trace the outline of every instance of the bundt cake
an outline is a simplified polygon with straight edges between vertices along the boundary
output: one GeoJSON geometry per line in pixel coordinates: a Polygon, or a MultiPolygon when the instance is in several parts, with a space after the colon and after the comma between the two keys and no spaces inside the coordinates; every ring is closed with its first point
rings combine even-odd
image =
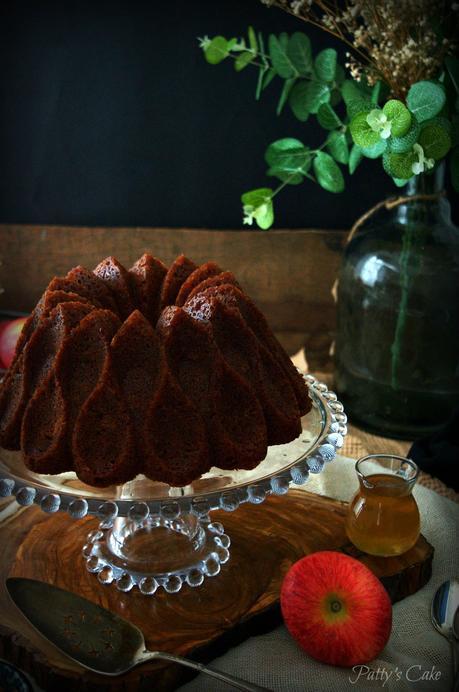
{"type": "Polygon", "coordinates": [[[83,482],[97,487],[123,483],[142,473],[154,480],[180,486],[190,483],[214,466],[224,469],[253,469],[266,455],[268,445],[287,443],[301,434],[301,417],[311,409],[307,386],[270,329],[263,315],[241,288],[232,273],[211,262],[197,266],[182,254],[168,267],[149,254],[145,254],[127,271],[113,256],[102,260],[92,272],[78,265],[65,276],[53,278],[23,328],[12,363],[0,387],[0,443],[4,448],[22,451],[25,464],[36,473],[53,474],[73,470],[83,482]]]}

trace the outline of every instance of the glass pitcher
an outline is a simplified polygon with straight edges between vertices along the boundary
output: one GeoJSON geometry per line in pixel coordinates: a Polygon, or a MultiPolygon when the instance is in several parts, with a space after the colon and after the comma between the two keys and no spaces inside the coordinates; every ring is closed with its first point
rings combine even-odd
{"type": "Polygon", "coordinates": [[[420,519],[418,507],[412,493],[419,471],[415,463],[407,458],[391,455],[372,455],[364,456],[355,463],[360,487],[350,504],[346,520],[346,532],[350,540],[357,548],[371,555],[386,557],[401,555],[414,546],[420,534],[420,519]]]}

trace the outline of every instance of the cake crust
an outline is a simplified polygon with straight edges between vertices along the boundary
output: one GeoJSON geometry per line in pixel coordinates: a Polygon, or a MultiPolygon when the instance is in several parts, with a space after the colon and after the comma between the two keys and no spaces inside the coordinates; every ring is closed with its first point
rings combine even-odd
{"type": "Polygon", "coordinates": [[[255,468],[265,457],[268,445],[287,443],[301,433],[301,418],[311,407],[307,386],[268,326],[266,319],[239,285],[234,275],[211,261],[198,266],[182,254],[169,267],[147,252],[128,270],[113,256],[103,259],[92,272],[79,265],[62,277],[53,277],[29,318],[19,339],[13,361],[0,386],[0,445],[21,451],[26,465],[36,473],[53,474],[73,470],[84,483],[99,487],[125,483],[141,473],[155,481],[183,487],[215,467],[227,470],[255,468]]]}

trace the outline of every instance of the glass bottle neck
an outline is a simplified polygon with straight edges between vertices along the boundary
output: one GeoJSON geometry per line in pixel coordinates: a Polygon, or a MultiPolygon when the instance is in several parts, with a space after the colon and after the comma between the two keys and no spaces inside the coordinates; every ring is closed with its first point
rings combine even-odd
{"type": "Polygon", "coordinates": [[[405,190],[407,196],[426,194],[424,195],[439,194],[444,192],[444,185],[445,169],[444,162],[442,162],[433,173],[422,173],[418,175],[414,175],[407,183],[405,190]]]}
{"type": "Polygon", "coordinates": [[[432,224],[438,221],[440,218],[446,221],[450,221],[450,209],[449,204],[444,195],[444,185],[445,167],[443,161],[432,174],[422,174],[414,176],[409,180],[404,191],[404,196],[414,198],[413,200],[400,205],[396,209],[397,221],[402,224],[412,223],[414,222],[419,223],[432,224]]]}

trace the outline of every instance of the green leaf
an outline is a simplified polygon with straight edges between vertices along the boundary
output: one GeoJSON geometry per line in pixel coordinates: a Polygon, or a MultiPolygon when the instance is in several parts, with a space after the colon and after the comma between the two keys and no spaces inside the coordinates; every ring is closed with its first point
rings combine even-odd
{"type": "Polygon", "coordinates": [[[244,214],[253,218],[254,218],[259,227],[265,230],[269,228],[272,225],[274,218],[272,199],[273,191],[271,188],[260,188],[244,193],[241,198],[243,205],[244,214]]]}
{"type": "Polygon", "coordinates": [[[392,179],[397,187],[405,187],[408,181],[403,178],[392,178],[392,179]]]}
{"type": "Polygon", "coordinates": [[[309,171],[311,164],[311,151],[303,145],[301,141],[293,138],[285,138],[276,141],[269,145],[265,153],[265,160],[270,167],[270,171],[277,171],[274,173],[268,173],[278,176],[279,170],[287,176],[297,174],[304,175],[309,171]]]}
{"type": "Polygon", "coordinates": [[[431,81],[421,81],[412,85],[408,92],[407,99],[408,108],[415,117],[420,122],[431,119],[439,113],[443,107],[446,99],[444,89],[438,84],[431,81]]]}
{"type": "Polygon", "coordinates": [[[381,93],[381,89],[382,83],[381,81],[377,81],[374,85],[371,94],[371,104],[375,106],[377,106],[378,105],[381,93]]]}
{"type": "Polygon", "coordinates": [[[329,130],[333,130],[341,126],[342,126],[342,122],[332,107],[328,103],[324,103],[320,105],[317,114],[317,118],[320,125],[325,129],[329,130]]]}
{"type": "Polygon", "coordinates": [[[266,66],[262,65],[259,68],[259,70],[256,89],[255,96],[256,100],[259,100],[261,95],[263,84],[263,80],[266,73],[268,69],[266,66]]]}
{"type": "Polygon", "coordinates": [[[227,49],[229,53],[239,42],[237,38],[233,38],[227,41],[227,49]]]}
{"type": "Polygon", "coordinates": [[[317,113],[322,103],[328,102],[330,98],[330,90],[327,85],[301,80],[296,83],[290,94],[289,102],[295,116],[301,121],[305,122],[308,118],[310,113],[317,113]]]}
{"type": "Polygon", "coordinates": [[[349,157],[349,171],[351,175],[354,173],[363,158],[360,147],[354,144],[352,147],[349,157]]]}
{"type": "Polygon", "coordinates": [[[318,80],[324,82],[333,82],[336,73],[337,55],[336,49],[328,48],[327,49],[320,51],[315,60],[315,70],[318,80]]]}
{"type": "Polygon", "coordinates": [[[410,151],[405,153],[396,153],[386,152],[383,156],[383,165],[386,172],[393,178],[405,179],[407,180],[413,176],[412,165],[418,160],[414,151],[410,151]]]}
{"type": "Polygon", "coordinates": [[[341,90],[346,107],[351,101],[363,101],[368,103],[368,109],[371,110],[371,102],[369,97],[367,93],[363,88],[358,86],[356,82],[352,80],[345,80],[341,86],[341,90]]]}
{"type": "Polygon", "coordinates": [[[328,154],[324,152],[318,152],[313,163],[314,172],[318,182],[325,190],[336,193],[344,191],[345,185],[344,179],[340,169],[332,157],[328,154]]]}
{"type": "Polygon", "coordinates": [[[335,81],[338,86],[341,86],[345,80],[346,76],[346,73],[343,67],[339,64],[337,64],[336,67],[335,81]]]}
{"type": "Polygon", "coordinates": [[[255,32],[252,26],[248,26],[248,31],[249,45],[253,54],[255,58],[258,53],[258,44],[255,32]]]}
{"type": "Polygon", "coordinates": [[[396,137],[402,137],[407,134],[410,128],[412,118],[410,112],[402,102],[396,99],[391,99],[383,106],[383,112],[391,122],[391,134],[396,137]]]}
{"type": "Polygon", "coordinates": [[[269,37],[269,52],[273,67],[278,75],[285,79],[293,78],[297,74],[294,66],[290,58],[287,53],[288,37],[286,42],[282,34],[279,38],[272,34],[269,37]]]}
{"type": "Polygon", "coordinates": [[[269,188],[258,188],[260,189],[255,189],[242,194],[241,201],[245,204],[251,205],[257,207],[272,197],[273,190],[269,188]]]}
{"type": "Polygon", "coordinates": [[[304,98],[305,106],[309,112],[314,114],[318,112],[321,104],[329,102],[330,98],[330,89],[328,85],[316,82],[307,82],[304,91],[304,98]]]}
{"type": "Polygon", "coordinates": [[[421,126],[421,130],[430,125],[431,124],[435,124],[441,127],[447,131],[451,137],[453,133],[453,125],[454,115],[451,120],[446,117],[439,116],[430,121],[425,122],[421,126]]]}
{"type": "Polygon", "coordinates": [[[260,52],[264,54],[265,52],[264,45],[264,41],[262,32],[258,32],[258,43],[260,48],[260,52]]]}
{"type": "Polygon", "coordinates": [[[456,147],[452,152],[450,159],[450,170],[451,180],[454,190],[459,193],[459,148],[456,147]]]}
{"type": "Polygon", "coordinates": [[[358,115],[362,113],[368,114],[372,109],[370,102],[363,99],[356,99],[347,103],[346,107],[346,111],[349,119],[351,120],[358,115]]]}
{"type": "Polygon", "coordinates": [[[282,89],[279,101],[277,106],[276,113],[279,117],[287,100],[290,92],[293,86],[296,81],[295,77],[285,81],[282,89]]]}
{"type": "Polygon", "coordinates": [[[283,32],[279,35],[278,39],[281,46],[285,51],[287,51],[289,39],[289,36],[287,32],[283,32]]]}
{"type": "Polygon", "coordinates": [[[335,107],[336,106],[340,103],[342,99],[341,94],[339,88],[334,88],[331,90],[330,97],[330,102],[331,106],[335,107]]]}
{"type": "Polygon", "coordinates": [[[228,49],[228,43],[227,39],[222,36],[215,36],[205,50],[204,52],[206,61],[211,64],[217,64],[223,61],[229,54],[228,49]]]}
{"type": "Polygon", "coordinates": [[[333,131],[329,136],[327,142],[327,149],[336,161],[342,164],[347,164],[349,161],[349,148],[345,132],[333,131]]]}
{"type": "Polygon", "coordinates": [[[249,63],[253,61],[255,56],[250,52],[246,51],[239,54],[234,63],[235,70],[238,72],[245,68],[249,63]]]}
{"type": "Polygon", "coordinates": [[[300,173],[288,173],[283,170],[279,168],[272,167],[267,170],[267,175],[270,176],[276,177],[283,182],[287,183],[291,185],[296,185],[301,184],[304,180],[304,176],[300,173]]]}
{"type": "Polygon", "coordinates": [[[227,44],[232,46],[231,47],[231,48],[233,52],[242,52],[246,50],[247,50],[247,48],[246,43],[244,38],[240,38],[242,39],[236,41],[233,39],[227,44]]]}
{"type": "Polygon", "coordinates": [[[387,147],[387,140],[380,139],[377,143],[371,146],[367,147],[361,147],[361,154],[367,158],[374,159],[378,158],[386,151],[387,147]]]}
{"type": "Polygon", "coordinates": [[[307,81],[301,80],[294,85],[289,95],[289,104],[295,117],[302,122],[306,122],[310,114],[309,107],[306,98],[307,81]]]}
{"type": "Polygon", "coordinates": [[[420,132],[420,126],[416,119],[412,118],[409,131],[402,137],[395,137],[391,136],[387,141],[389,150],[395,153],[404,153],[412,149],[413,145],[417,140],[420,132]]]}
{"type": "Polygon", "coordinates": [[[262,89],[262,91],[266,89],[276,75],[276,71],[272,68],[269,68],[263,78],[262,89]]]}
{"type": "Polygon", "coordinates": [[[399,187],[403,187],[407,184],[408,180],[404,179],[394,178],[393,176],[393,181],[396,186],[399,187]]]}
{"type": "Polygon", "coordinates": [[[294,67],[299,74],[304,75],[309,75],[312,70],[312,60],[311,45],[309,37],[300,32],[294,32],[290,38],[287,48],[287,53],[294,67]]]}
{"type": "Polygon", "coordinates": [[[360,113],[351,120],[349,127],[354,143],[361,147],[371,147],[378,143],[380,139],[380,133],[373,131],[367,121],[367,113],[360,113]]]}
{"type": "Polygon", "coordinates": [[[444,127],[433,121],[422,129],[418,139],[419,144],[423,147],[425,158],[432,158],[435,160],[440,160],[446,155],[451,147],[451,138],[449,133],[444,127]]]}

